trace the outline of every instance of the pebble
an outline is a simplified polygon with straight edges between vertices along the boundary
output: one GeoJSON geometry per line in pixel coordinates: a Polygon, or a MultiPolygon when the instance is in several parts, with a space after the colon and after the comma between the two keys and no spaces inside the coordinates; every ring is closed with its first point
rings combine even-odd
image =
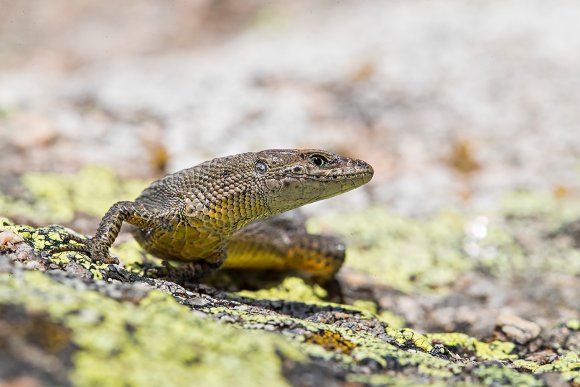
{"type": "Polygon", "coordinates": [[[11,231],[2,231],[4,232],[0,232],[0,252],[8,250],[13,251],[15,245],[24,241],[20,236],[15,233],[11,231]]]}
{"type": "Polygon", "coordinates": [[[525,344],[538,337],[541,331],[541,329],[539,325],[533,322],[521,318],[515,315],[509,314],[501,314],[496,321],[496,326],[494,332],[495,333],[500,336],[505,336],[508,340],[513,341],[519,344],[525,344]]]}

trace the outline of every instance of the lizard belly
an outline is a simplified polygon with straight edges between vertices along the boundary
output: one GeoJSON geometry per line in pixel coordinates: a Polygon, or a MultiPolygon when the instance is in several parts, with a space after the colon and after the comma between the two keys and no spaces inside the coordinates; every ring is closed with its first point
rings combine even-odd
{"type": "Polygon", "coordinates": [[[194,227],[184,224],[174,226],[171,230],[157,229],[149,229],[133,228],[132,232],[135,238],[146,251],[160,258],[185,262],[201,260],[213,261],[218,260],[224,250],[225,246],[224,238],[209,227],[194,227]]]}

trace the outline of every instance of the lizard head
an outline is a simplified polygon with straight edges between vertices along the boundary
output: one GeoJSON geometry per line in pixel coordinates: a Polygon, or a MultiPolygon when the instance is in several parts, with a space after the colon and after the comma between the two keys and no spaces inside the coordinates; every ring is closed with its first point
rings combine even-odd
{"type": "Polygon", "coordinates": [[[269,208],[272,214],[282,212],[349,191],[370,181],[374,173],[372,167],[364,161],[352,159],[322,150],[288,150],[274,149],[255,153],[255,178],[263,193],[269,208]]]}

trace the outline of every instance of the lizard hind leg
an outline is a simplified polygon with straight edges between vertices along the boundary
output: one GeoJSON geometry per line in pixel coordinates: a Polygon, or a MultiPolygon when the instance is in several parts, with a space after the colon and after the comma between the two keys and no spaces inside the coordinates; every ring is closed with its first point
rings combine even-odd
{"type": "Polygon", "coordinates": [[[333,278],[336,273],[341,267],[345,258],[345,245],[336,237],[321,235],[309,234],[305,227],[296,227],[296,222],[290,222],[279,216],[264,221],[254,222],[233,235],[229,242],[228,249],[228,258],[225,264],[225,268],[238,269],[253,269],[282,271],[287,270],[301,272],[313,278],[318,282],[323,283],[333,278]]]}
{"type": "Polygon", "coordinates": [[[188,283],[197,283],[200,279],[209,274],[216,271],[221,268],[226,256],[225,252],[218,254],[220,255],[219,259],[210,261],[204,260],[197,260],[185,263],[177,267],[172,265],[169,261],[165,260],[162,263],[163,267],[155,267],[146,274],[179,284],[184,285],[188,283]]]}
{"type": "Polygon", "coordinates": [[[308,273],[320,283],[325,283],[331,280],[342,266],[345,259],[345,245],[340,239],[333,236],[308,234],[293,234],[291,243],[286,251],[286,260],[289,268],[298,271],[308,273]]]}

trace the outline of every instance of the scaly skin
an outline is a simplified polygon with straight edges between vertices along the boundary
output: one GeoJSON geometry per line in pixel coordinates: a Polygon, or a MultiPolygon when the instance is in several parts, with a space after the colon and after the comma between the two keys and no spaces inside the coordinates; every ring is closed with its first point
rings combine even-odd
{"type": "Polygon", "coordinates": [[[94,237],[87,240],[77,240],[82,244],[53,251],[73,250],[87,252],[93,260],[108,263],[116,262],[108,253],[124,221],[133,225],[133,235],[145,250],[163,259],[194,263],[193,268],[199,273],[221,267],[228,257],[228,268],[294,269],[329,277],[337,271],[344,258],[344,246],[334,238],[307,234],[304,227],[279,227],[281,223],[275,219],[260,221],[286,211],[354,189],[370,181],[373,174],[373,168],[363,161],[351,159],[321,150],[267,150],[217,158],[167,176],[151,184],[134,202],[126,201],[115,203],[104,216],[94,237]]]}
{"type": "Polygon", "coordinates": [[[231,237],[228,243],[227,252],[227,258],[223,267],[227,269],[276,270],[296,270],[310,275],[322,283],[329,281],[343,264],[345,257],[345,246],[338,238],[331,236],[308,234],[305,225],[305,219],[293,212],[287,216],[280,215],[261,221],[252,222],[231,237]]]}

